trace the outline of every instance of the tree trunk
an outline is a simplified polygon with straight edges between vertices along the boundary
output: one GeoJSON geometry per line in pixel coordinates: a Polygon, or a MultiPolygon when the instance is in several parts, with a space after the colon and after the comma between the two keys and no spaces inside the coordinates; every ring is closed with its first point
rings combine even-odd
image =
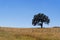
{"type": "Polygon", "coordinates": [[[41,28],[43,28],[43,21],[41,24],[41,28]]]}

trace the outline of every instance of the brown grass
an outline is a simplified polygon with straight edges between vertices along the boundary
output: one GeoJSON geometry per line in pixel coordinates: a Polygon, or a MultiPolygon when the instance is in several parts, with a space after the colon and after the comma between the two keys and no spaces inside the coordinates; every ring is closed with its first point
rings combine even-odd
{"type": "Polygon", "coordinates": [[[31,40],[35,39],[33,40],[60,40],[60,28],[41,28],[43,29],[39,28],[41,29],[35,28],[0,28],[0,40],[29,40],[30,39],[31,40]],[[26,38],[27,39],[25,39],[25,38],[26,38]]]}

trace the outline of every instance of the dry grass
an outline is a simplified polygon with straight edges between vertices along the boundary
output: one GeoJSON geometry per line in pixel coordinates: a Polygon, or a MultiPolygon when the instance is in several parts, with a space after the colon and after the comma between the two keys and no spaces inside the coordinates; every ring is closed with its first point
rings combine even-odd
{"type": "Polygon", "coordinates": [[[60,28],[41,28],[43,29],[39,28],[41,29],[35,28],[0,28],[0,40],[60,40],[60,28]]]}

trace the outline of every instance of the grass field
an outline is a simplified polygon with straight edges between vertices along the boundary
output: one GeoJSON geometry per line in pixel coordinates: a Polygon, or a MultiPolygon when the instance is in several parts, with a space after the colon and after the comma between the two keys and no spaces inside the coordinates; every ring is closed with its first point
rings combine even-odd
{"type": "Polygon", "coordinates": [[[0,31],[0,40],[60,40],[60,28],[2,28],[1,26],[0,31]]]}

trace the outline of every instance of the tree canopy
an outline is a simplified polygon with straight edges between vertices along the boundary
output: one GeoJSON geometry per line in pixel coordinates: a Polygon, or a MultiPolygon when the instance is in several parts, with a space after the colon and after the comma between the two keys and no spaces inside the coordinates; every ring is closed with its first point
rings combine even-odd
{"type": "Polygon", "coordinates": [[[42,29],[43,27],[42,28],[43,24],[43,23],[48,24],[50,23],[50,19],[49,19],[47,15],[46,17],[46,15],[42,13],[39,13],[35,15],[34,16],[32,20],[32,25],[36,26],[37,25],[41,26],[42,29]]]}

